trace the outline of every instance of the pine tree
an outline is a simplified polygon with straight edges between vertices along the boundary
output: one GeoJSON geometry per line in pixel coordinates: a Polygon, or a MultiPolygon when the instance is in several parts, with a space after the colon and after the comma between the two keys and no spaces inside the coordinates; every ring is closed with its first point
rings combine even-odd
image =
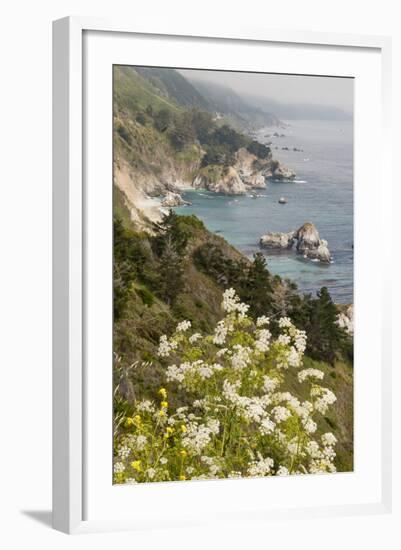
{"type": "Polygon", "coordinates": [[[259,252],[254,255],[253,262],[249,268],[246,276],[239,291],[241,300],[250,305],[250,312],[252,316],[256,317],[264,315],[269,315],[273,312],[272,307],[273,302],[272,298],[273,290],[271,280],[271,276],[267,268],[267,263],[263,254],[259,252]]]}
{"type": "Polygon", "coordinates": [[[308,334],[307,347],[307,352],[312,358],[321,359],[333,364],[337,354],[343,346],[345,337],[345,332],[337,325],[337,309],[335,304],[332,300],[328,290],[325,286],[317,294],[317,298],[310,301],[309,306],[309,321],[305,328],[308,334]]]}

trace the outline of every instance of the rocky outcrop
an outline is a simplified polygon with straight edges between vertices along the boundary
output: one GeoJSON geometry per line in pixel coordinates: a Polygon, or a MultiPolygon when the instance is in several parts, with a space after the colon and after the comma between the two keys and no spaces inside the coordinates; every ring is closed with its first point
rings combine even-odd
{"type": "Polygon", "coordinates": [[[301,254],[306,258],[313,260],[317,260],[323,263],[330,263],[331,259],[331,255],[329,250],[327,241],[321,239],[315,225],[309,222],[305,222],[298,230],[286,233],[276,232],[268,232],[260,238],[260,246],[264,248],[282,250],[291,249],[296,241],[296,249],[297,253],[301,254]]]}
{"type": "Polygon", "coordinates": [[[313,223],[305,222],[296,232],[295,237],[297,240],[296,251],[309,259],[318,260],[324,263],[330,263],[331,257],[327,241],[321,239],[317,230],[313,223]]]}
{"type": "Polygon", "coordinates": [[[339,313],[337,317],[337,324],[342,328],[349,334],[352,335],[354,331],[354,309],[352,303],[346,310],[339,313]]]}
{"type": "Polygon", "coordinates": [[[279,165],[275,167],[272,171],[272,179],[280,181],[285,180],[294,180],[296,176],[296,173],[291,169],[286,167],[280,163],[277,164],[279,165]]]}
{"type": "Polygon", "coordinates": [[[214,192],[229,195],[239,195],[246,194],[247,189],[235,168],[231,166],[229,167],[221,167],[211,166],[204,169],[195,177],[193,184],[195,188],[204,188],[214,192]]]}
{"type": "Polygon", "coordinates": [[[283,250],[287,249],[291,249],[294,243],[295,231],[287,233],[275,232],[269,232],[260,238],[260,246],[264,248],[271,249],[283,250]]]}
{"type": "Polygon", "coordinates": [[[267,163],[267,159],[263,161],[259,159],[245,148],[241,148],[236,152],[234,167],[245,186],[252,189],[262,189],[266,188],[266,182],[262,170],[267,163]]]}
{"type": "Polygon", "coordinates": [[[160,204],[164,207],[174,207],[186,205],[191,205],[190,201],[185,201],[181,196],[179,193],[172,192],[168,192],[160,204]]]}
{"type": "Polygon", "coordinates": [[[250,176],[242,178],[245,185],[249,188],[254,189],[265,189],[266,187],[266,181],[264,176],[260,173],[255,173],[250,176]]]}

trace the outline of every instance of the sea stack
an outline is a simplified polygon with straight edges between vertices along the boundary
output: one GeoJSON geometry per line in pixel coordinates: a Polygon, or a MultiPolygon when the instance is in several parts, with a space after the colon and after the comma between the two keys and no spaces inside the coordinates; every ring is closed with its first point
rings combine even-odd
{"type": "Polygon", "coordinates": [[[329,250],[327,241],[321,239],[317,230],[313,223],[309,222],[305,222],[295,233],[295,237],[298,241],[296,246],[297,252],[310,259],[316,259],[324,263],[330,263],[331,259],[331,255],[329,250]]]}

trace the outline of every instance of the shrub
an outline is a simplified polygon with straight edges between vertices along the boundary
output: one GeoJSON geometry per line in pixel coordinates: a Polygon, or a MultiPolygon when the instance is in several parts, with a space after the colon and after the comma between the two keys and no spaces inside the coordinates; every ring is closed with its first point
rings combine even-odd
{"type": "Polygon", "coordinates": [[[147,288],[143,287],[136,289],[136,293],[140,296],[141,299],[144,304],[149,306],[153,305],[155,299],[153,294],[147,288]]]}

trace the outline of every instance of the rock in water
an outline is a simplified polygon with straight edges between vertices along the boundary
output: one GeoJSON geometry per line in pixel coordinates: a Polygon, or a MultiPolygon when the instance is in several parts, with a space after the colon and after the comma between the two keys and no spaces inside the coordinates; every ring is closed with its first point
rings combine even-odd
{"type": "Polygon", "coordinates": [[[181,197],[180,193],[168,192],[160,204],[164,207],[173,207],[187,205],[191,205],[190,201],[186,201],[181,197]]]}
{"type": "Polygon", "coordinates": [[[331,259],[331,255],[329,250],[327,241],[321,240],[318,232],[313,223],[305,222],[295,233],[295,237],[297,240],[296,250],[309,259],[316,259],[324,263],[330,263],[331,259]]]}
{"type": "Polygon", "coordinates": [[[294,243],[295,233],[294,231],[287,233],[273,232],[269,232],[260,238],[260,246],[264,248],[275,249],[291,249],[294,243]]]}
{"type": "Polygon", "coordinates": [[[286,167],[279,163],[277,167],[273,170],[272,175],[273,179],[278,180],[294,180],[296,176],[296,173],[291,169],[286,167]]]}

